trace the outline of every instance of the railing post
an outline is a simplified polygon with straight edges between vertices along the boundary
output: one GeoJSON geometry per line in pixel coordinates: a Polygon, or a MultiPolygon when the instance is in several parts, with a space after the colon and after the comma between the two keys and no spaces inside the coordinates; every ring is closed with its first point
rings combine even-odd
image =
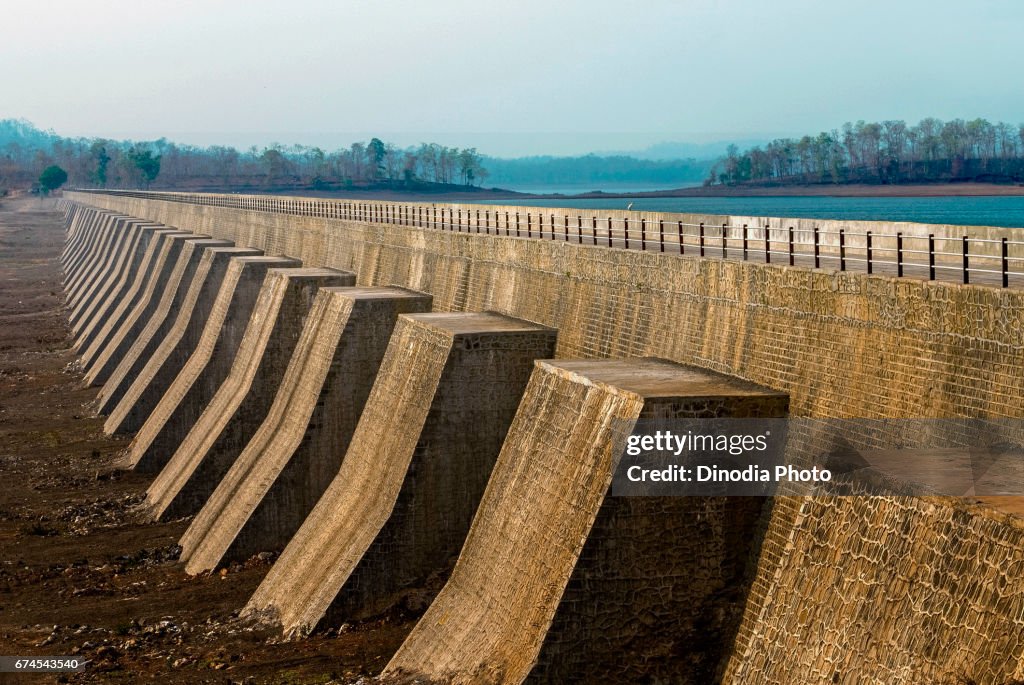
{"type": "Polygon", "coordinates": [[[646,218],[641,217],[641,251],[646,251],[646,218]]]}
{"type": "Polygon", "coordinates": [[[660,252],[664,253],[665,249],[664,223],[664,219],[659,219],[659,242],[660,252]]]}
{"type": "Polygon", "coordinates": [[[1002,276],[1002,287],[1006,288],[1009,287],[1009,267],[1008,246],[1008,242],[1006,237],[1001,238],[1002,276]]]}
{"type": "Polygon", "coordinates": [[[613,247],[612,229],[613,231],[613,221],[612,217],[608,217],[608,247],[613,247]]]}
{"type": "Polygon", "coordinates": [[[727,259],[727,240],[728,230],[727,223],[723,223],[722,228],[722,235],[721,239],[722,243],[722,255],[723,259],[727,259]]]}
{"type": "Polygon", "coordinates": [[[902,277],[904,272],[903,265],[903,236],[902,232],[897,232],[897,276],[902,277]]]}
{"type": "Polygon", "coordinates": [[[516,237],[520,237],[521,233],[520,232],[520,217],[519,212],[516,212],[516,237]]]}
{"type": "Polygon", "coordinates": [[[816,225],[813,229],[814,253],[814,268],[820,268],[820,240],[819,229],[816,225]]]}
{"type": "Polygon", "coordinates": [[[679,250],[680,255],[685,254],[684,249],[685,244],[684,237],[683,223],[680,219],[677,223],[679,250]]]}
{"type": "Polygon", "coordinates": [[[967,285],[970,281],[969,270],[969,252],[968,237],[963,235],[962,242],[962,282],[967,285]]]}
{"type": "Polygon", "coordinates": [[[578,214],[577,218],[578,240],[578,244],[582,244],[583,240],[582,235],[582,216],[578,214]]]}
{"type": "Polygon", "coordinates": [[[788,243],[789,265],[792,266],[795,264],[795,252],[794,229],[791,225],[788,229],[788,243]]]}
{"type": "Polygon", "coordinates": [[[866,261],[867,273],[870,274],[873,272],[872,257],[872,231],[866,231],[866,261]]]}
{"type": "Polygon", "coordinates": [[[702,221],[699,225],[699,256],[704,257],[705,255],[705,233],[704,224],[702,221]]]}
{"type": "Polygon", "coordinates": [[[840,266],[840,271],[846,271],[846,252],[845,233],[845,229],[839,228],[839,244],[840,266]]]}
{"type": "Polygon", "coordinates": [[[528,212],[526,216],[527,228],[527,237],[532,239],[532,213],[528,212]]]}
{"type": "Polygon", "coordinates": [[[748,257],[748,226],[745,222],[742,226],[742,255],[743,261],[747,261],[748,257]]]}
{"type": "Polygon", "coordinates": [[[624,225],[624,239],[625,249],[629,250],[629,221],[628,217],[624,217],[623,221],[624,225]]]}
{"type": "Polygon", "coordinates": [[[564,214],[564,239],[567,243],[569,240],[569,216],[564,214]]]}
{"type": "Polygon", "coordinates": [[[935,238],[934,234],[928,234],[928,248],[929,270],[929,280],[935,280],[936,276],[935,245],[935,238]]]}
{"type": "Polygon", "coordinates": [[[553,241],[556,239],[555,234],[555,215],[552,213],[550,216],[550,224],[551,240],[553,241]]]}
{"type": "Polygon", "coordinates": [[[597,246],[597,226],[598,220],[596,216],[592,216],[592,232],[593,244],[597,246]]]}
{"type": "Polygon", "coordinates": [[[771,251],[770,228],[770,224],[766,224],[764,229],[765,233],[765,263],[770,265],[771,261],[771,251]]]}

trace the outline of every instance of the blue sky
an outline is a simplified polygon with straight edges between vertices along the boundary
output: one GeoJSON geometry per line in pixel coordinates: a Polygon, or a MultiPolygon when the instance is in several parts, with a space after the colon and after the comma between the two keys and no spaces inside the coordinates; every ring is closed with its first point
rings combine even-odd
{"type": "Polygon", "coordinates": [[[429,140],[505,156],[639,148],[662,141],[707,141],[811,133],[853,120],[977,117],[1024,123],[1019,41],[1024,32],[1024,3],[1013,0],[846,2],[796,0],[544,1],[501,2],[455,0],[348,2],[103,1],[6,3],[0,25],[0,117],[23,117],[65,135],[173,139],[202,144],[221,142],[237,145],[302,142],[333,148],[373,134],[404,145],[429,140]]]}

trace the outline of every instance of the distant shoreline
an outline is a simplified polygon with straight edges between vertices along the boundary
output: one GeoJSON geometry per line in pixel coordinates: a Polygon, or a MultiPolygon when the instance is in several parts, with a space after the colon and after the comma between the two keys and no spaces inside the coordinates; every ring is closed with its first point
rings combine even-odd
{"type": "MultiPolygon", "coordinates": [[[[1011,185],[984,183],[951,183],[945,184],[867,185],[862,184],[840,185],[809,185],[777,187],[743,187],[717,186],[684,188],[673,190],[627,193],[592,193],[560,196],[570,199],[631,198],[733,197],[954,197],[981,196],[1024,196],[1024,185],[1011,185]]],[[[536,197],[561,197],[555,194],[536,197]]]]}
{"type": "Polygon", "coordinates": [[[816,185],[773,187],[735,187],[719,186],[683,188],[668,190],[625,192],[593,192],[573,194],[545,193],[525,193],[501,189],[436,191],[428,193],[387,189],[369,190],[307,191],[296,190],[282,191],[282,194],[307,197],[383,199],[397,201],[419,201],[452,202],[482,200],[508,200],[512,205],[518,200],[563,200],[658,198],[800,197],[955,197],[1024,196],[1024,185],[1012,185],[985,183],[949,183],[944,184],[870,185],[857,184],[845,185],[816,185]]]}

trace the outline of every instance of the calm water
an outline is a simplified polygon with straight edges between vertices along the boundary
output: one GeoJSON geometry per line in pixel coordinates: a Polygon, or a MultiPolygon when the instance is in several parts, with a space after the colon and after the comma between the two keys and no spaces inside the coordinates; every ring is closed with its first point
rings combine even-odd
{"type": "Polygon", "coordinates": [[[582,194],[597,191],[609,193],[625,194],[639,192],[661,190],[668,190],[701,186],[701,182],[680,182],[676,181],[663,184],[639,183],[610,183],[596,182],[572,184],[550,184],[546,185],[538,184],[516,184],[498,183],[501,188],[529,194],[552,194],[557,193],[565,195],[574,194],[582,194]]]}
{"type": "MultiPolygon", "coordinates": [[[[514,201],[517,205],[562,207],[569,206],[585,209],[624,209],[631,201],[635,210],[753,216],[896,221],[962,225],[981,225],[1024,228],[1024,196],[1005,197],[920,197],[896,198],[792,197],[696,198],[657,198],[570,200],[563,199],[514,201]]],[[[484,202],[490,204],[512,204],[505,200],[484,202]]]]}

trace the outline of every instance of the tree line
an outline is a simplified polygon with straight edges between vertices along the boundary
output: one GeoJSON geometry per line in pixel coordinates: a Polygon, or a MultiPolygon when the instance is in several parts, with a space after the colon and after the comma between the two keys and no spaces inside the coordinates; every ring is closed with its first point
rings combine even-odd
{"type": "Polygon", "coordinates": [[[943,121],[927,117],[911,127],[901,120],[847,123],[838,129],[800,138],[781,138],[742,152],[730,145],[726,156],[711,169],[704,185],[733,185],[750,184],[771,185],[841,183],[886,184],[962,181],[1018,182],[1024,179],[1024,124],[992,123],[984,119],[943,121]]]}
{"type": "Polygon", "coordinates": [[[120,141],[96,138],[66,138],[49,131],[41,131],[25,120],[0,120],[0,189],[26,186],[36,182],[42,171],[53,165],[65,170],[69,184],[81,187],[195,189],[279,189],[298,188],[329,189],[383,186],[420,186],[431,184],[481,185],[489,174],[475,148],[455,148],[427,142],[415,147],[401,148],[376,138],[331,152],[315,146],[273,144],[241,151],[227,146],[202,147],[175,143],[162,138],[151,142],[120,141]]]}

